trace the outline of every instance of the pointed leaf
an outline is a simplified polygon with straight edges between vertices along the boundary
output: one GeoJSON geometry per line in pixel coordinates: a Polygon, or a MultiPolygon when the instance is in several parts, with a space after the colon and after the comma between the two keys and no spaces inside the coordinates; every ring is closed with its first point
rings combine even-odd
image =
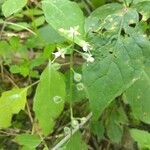
{"type": "Polygon", "coordinates": [[[150,102],[149,97],[150,99],[150,72],[149,70],[149,74],[145,71],[143,71],[141,78],[135,82],[135,84],[128,89],[125,93],[124,96],[124,100],[126,100],[130,105],[132,109],[133,115],[138,119],[145,122],[150,123],[150,112],[149,105],[150,107],[150,102]]]}
{"type": "Polygon", "coordinates": [[[14,1],[10,0],[6,0],[2,6],[2,10],[5,17],[8,17],[13,14],[19,11],[26,5],[27,1],[28,0],[12,0],[14,1]]]}
{"type": "Polygon", "coordinates": [[[46,135],[52,132],[54,125],[54,120],[59,116],[62,111],[64,107],[65,89],[65,83],[63,77],[54,67],[54,66],[49,63],[49,64],[43,72],[40,78],[40,82],[36,90],[36,93],[34,99],[34,104],[33,108],[35,112],[36,118],[38,119],[40,127],[42,128],[44,134],[46,135]]]}

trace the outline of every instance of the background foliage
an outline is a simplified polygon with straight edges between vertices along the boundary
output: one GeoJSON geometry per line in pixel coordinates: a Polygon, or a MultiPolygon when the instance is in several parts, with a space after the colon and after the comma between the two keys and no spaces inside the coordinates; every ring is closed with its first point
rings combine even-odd
{"type": "Polygon", "coordinates": [[[0,150],[15,150],[19,149],[28,150],[42,149],[45,150],[50,149],[55,150],[59,149],[72,150],[95,150],[112,149],[117,150],[121,149],[130,150],[150,150],[150,111],[149,107],[150,101],[150,60],[150,0],[46,0],[1,0],[0,3],[0,150]]]}

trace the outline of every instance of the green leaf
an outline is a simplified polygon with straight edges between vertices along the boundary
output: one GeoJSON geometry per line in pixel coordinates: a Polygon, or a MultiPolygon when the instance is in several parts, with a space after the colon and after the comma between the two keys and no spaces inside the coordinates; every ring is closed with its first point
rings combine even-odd
{"type": "Polygon", "coordinates": [[[145,131],[141,131],[136,129],[132,129],[131,131],[130,129],[131,135],[135,140],[137,143],[138,141],[138,145],[140,149],[150,149],[150,134],[149,133],[145,131]]]}
{"type": "Polygon", "coordinates": [[[139,79],[143,68],[144,61],[149,57],[150,57],[149,42],[143,35],[142,33],[136,33],[137,28],[130,27],[130,24],[134,24],[138,25],[138,14],[135,9],[127,8],[126,10],[124,9],[120,10],[120,12],[106,16],[103,22],[99,23],[100,33],[91,36],[90,42],[94,45],[94,47],[92,52],[95,57],[95,62],[91,64],[85,64],[83,68],[83,76],[84,82],[94,116],[95,119],[98,119],[99,116],[103,111],[114,99],[120,95],[139,79]],[[115,22],[117,25],[114,29],[115,22]]]}
{"type": "Polygon", "coordinates": [[[0,57],[4,57],[2,58],[8,57],[11,53],[11,46],[5,41],[0,41],[0,57]]]}
{"type": "Polygon", "coordinates": [[[26,103],[27,89],[28,88],[21,88],[23,89],[15,88],[11,90],[6,92],[2,93],[2,96],[0,98],[0,128],[6,128],[10,126],[11,124],[11,119],[13,114],[15,114],[19,113],[19,111],[24,109],[26,103]]]}
{"type": "Polygon", "coordinates": [[[42,8],[44,12],[46,19],[47,22],[57,31],[58,31],[64,36],[68,39],[72,41],[72,40],[75,40],[75,42],[79,42],[79,39],[77,38],[82,38],[84,34],[84,17],[82,12],[76,2],[71,2],[68,0],[44,0],[42,3],[42,8]],[[70,27],[76,28],[74,27],[79,27],[79,29],[78,30],[81,35],[82,36],[77,37],[74,39],[73,38],[68,36],[69,35],[59,31],[62,29],[67,30],[71,29],[70,28],[70,27]]]}
{"type": "Polygon", "coordinates": [[[35,112],[36,118],[38,119],[39,123],[40,126],[43,131],[44,134],[46,135],[52,132],[55,122],[54,120],[59,116],[62,111],[64,107],[64,99],[66,94],[65,91],[65,84],[63,76],[54,68],[52,64],[49,63],[49,64],[43,72],[40,78],[40,82],[36,90],[36,93],[34,99],[34,104],[33,108],[35,112]]]}
{"type": "Polygon", "coordinates": [[[140,66],[140,60],[142,60],[142,50],[137,46],[139,45],[133,44],[135,39],[130,38],[127,38],[123,39],[119,42],[113,48],[113,44],[108,47],[103,48],[99,48],[100,53],[97,57],[95,62],[91,64],[85,65],[83,69],[83,76],[85,85],[90,102],[92,111],[93,111],[94,115],[97,119],[102,112],[111,102],[113,100],[118,96],[120,95],[128,88],[137,80],[139,79],[141,70],[136,66],[140,66]],[[112,51],[113,52],[109,53],[111,49],[112,51]],[[129,50],[132,49],[132,51],[129,50]]]}
{"type": "Polygon", "coordinates": [[[121,140],[123,133],[123,125],[127,124],[128,122],[128,120],[125,114],[123,109],[121,108],[123,107],[118,107],[118,103],[117,105],[116,100],[114,104],[114,101],[107,110],[105,115],[107,116],[106,119],[105,124],[105,128],[106,126],[108,136],[112,142],[113,141],[115,143],[120,143],[121,141],[121,140]]]}
{"type": "Polygon", "coordinates": [[[58,33],[55,29],[48,25],[45,26],[40,28],[39,29],[39,36],[46,44],[50,44],[61,43],[65,41],[65,38],[64,38],[58,34],[58,33]]]}
{"type": "Polygon", "coordinates": [[[128,89],[125,93],[124,96],[124,100],[126,100],[130,105],[132,109],[133,115],[138,119],[145,122],[150,123],[150,115],[149,117],[150,111],[149,107],[150,103],[149,99],[150,95],[150,69],[149,71],[149,75],[148,72],[144,71],[143,72],[141,78],[135,82],[135,84],[128,89]]]}
{"type": "Polygon", "coordinates": [[[81,133],[79,132],[78,132],[74,134],[69,140],[62,148],[64,150],[87,150],[88,149],[86,144],[83,142],[81,133]]]}
{"type": "Polygon", "coordinates": [[[6,0],[3,4],[2,6],[2,10],[5,17],[8,17],[13,14],[18,12],[19,11],[26,5],[27,1],[28,0],[12,0],[14,1],[10,0],[6,0]]]}
{"type": "Polygon", "coordinates": [[[36,135],[26,134],[19,134],[21,135],[17,135],[14,140],[20,145],[24,146],[23,149],[27,148],[25,149],[29,150],[31,150],[29,149],[34,150],[41,142],[41,141],[40,137],[36,135]]]}
{"type": "Polygon", "coordinates": [[[115,13],[119,12],[123,7],[123,6],[117,3],[110,3],[112,4],[107,4],[100,7],[93,11],[87,19],[86,18],[85,24],[85,28],[86,32],[93,30],[95,30],[99,28],[99,23],[103,22],[106,17],[115,13]]]}
{"type": "Polygon", "coordinates": [[[144,1],[139,3],[138,3],[134,6],[138,11],[141,15],[142,13],[142,20],[144,21],[148,20],[149,17],[150,19],[150,12],[149,8],[150,4],[150,1],[144,1]]]}

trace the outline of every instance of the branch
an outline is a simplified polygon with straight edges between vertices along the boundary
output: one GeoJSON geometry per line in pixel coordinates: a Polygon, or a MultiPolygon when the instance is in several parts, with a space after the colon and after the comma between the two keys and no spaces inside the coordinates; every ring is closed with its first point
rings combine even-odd
{"type": "Polygon", "coordinates": [[[65,137],[55,146],[50,150],[57,150],[61,148],[61,146],[65,144],[77,131],[81,128],[91,119],[92,115],[92,113],[91,113],[89,114],[88,114],[85,120],[78,125],[80,126],[78,126],[72,130],[71,134],[69,134],[65,137]]]}

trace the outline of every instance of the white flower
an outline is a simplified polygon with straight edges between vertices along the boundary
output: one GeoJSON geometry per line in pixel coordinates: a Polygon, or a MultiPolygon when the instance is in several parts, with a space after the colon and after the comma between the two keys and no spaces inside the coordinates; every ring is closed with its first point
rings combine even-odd
{"type": "Polygon", "coordinates": [[[70,27],[70,29],[66,32],[68,32],[68,36],[74,38],[72,37],[77,36],[81,34],[78,32],[79,26],[74,26],[76,27],[70,27]]]}
{"type": "Polygon", "coordinates": [[[61,56],[61,52],[60,51],[56,51],[58,52],[53,53],[56,59],[57,58],[61,56]]]}
{"type": "Polygon", "coordinates": [[[53,53],[56,59],[57,58],[61,56],[63,58],[65,58],[65,54],[66,50],[64,48],[60,49],[62,48],[56,48],[59,50],[57,52],[53,53]]]}
{"type": "Polygon", "coordinates": [[[81,43],[80,43],[82,47],[83,51],[87,52],[92,49],[91,45],[87,42],[85,41],[81,41],[81,43]]]}
{"type": "Polygon", "coordinates": [[[91,54],[87,53],[84,53],[83,56],[83,58],[87,60],[87,62],[94,62],[95,59],[93,58],[91,54]]]}
{"type": "Polygon", "coordinates": [[[87,57],[87,62],[94,62],[95,59],[93,58],[91,54],[90,54],[88,58],[87,57]]]}

